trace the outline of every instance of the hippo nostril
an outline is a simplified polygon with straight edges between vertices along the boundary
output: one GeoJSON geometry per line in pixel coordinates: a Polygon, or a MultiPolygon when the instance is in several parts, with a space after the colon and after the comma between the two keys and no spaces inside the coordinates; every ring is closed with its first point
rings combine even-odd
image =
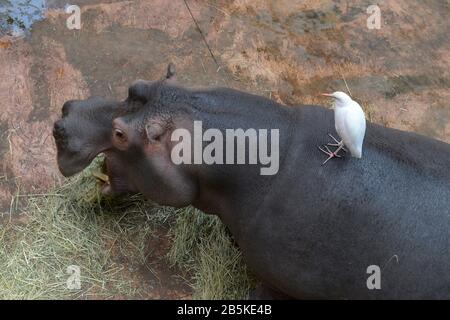
{"type": "Polygon", "coordinates": [[[56,121],[54,124],[54,132],[59,132],[63,130],[63,126],[61,122],[62,121],[56,121]]]}
{"type": "Polygon", "coordinates": [[[56,141],[62,141],[66,140],[66,134],[64,126],[61,120],[54,122],[53,135],[56,141]]]}

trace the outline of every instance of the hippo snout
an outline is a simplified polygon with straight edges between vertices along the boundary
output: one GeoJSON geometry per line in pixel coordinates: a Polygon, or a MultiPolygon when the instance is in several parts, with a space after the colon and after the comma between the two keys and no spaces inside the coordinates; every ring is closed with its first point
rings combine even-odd
{"type": "Polygon", "coordinates": [[[70,101],[65,102],[62,108],[62,116],[63,118],[69,115],[74,106],[75,102],[74,100],[70,100],[70,101]]]}

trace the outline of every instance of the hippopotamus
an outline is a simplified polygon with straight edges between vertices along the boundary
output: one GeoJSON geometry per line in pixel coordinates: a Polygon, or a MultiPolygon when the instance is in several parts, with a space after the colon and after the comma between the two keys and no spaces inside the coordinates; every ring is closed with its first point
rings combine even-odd
{"type": "Polygon", "coordinates": [[[418,134],[387,128],[368,121],[362,158],[358,159],[349,156],[329,161],[325,167],[321,165],[324,159],[317,146],[327,142],[327,133],[335,134],[333,112],[325,107],[312,105],[286,106],[263,97],[228,88],[188,88],[174,80],[174,70],[170,68],[165,79],[154,81],[138,81],[129,88],[128,97],[123,101],[92,99],[71,102],[63,108],[63,118],[55,124],[55,138],[58,149],[58,163],[62,173],[69,176],[84,169],[98,153],[104,153],[113,165],[112,175],[116,175],[120,191],[138,191],[159,204],[177,207],[192,205],[208,214],[217,215],[230,231],[250,270],[262,283],[255,292],[261,297],[308,299],[450,299],[450,145],[418,134]],[[278,129],[279,168],[275,174],[262,175],[259,166],[254,164],[190,163],[174,163],[171,153],[177,142],[171,137],[177,129],[193,132],[194,121],[201,121],[204,130],[214,128],[223,131],[229,128],[254,129],[278,129]]]}

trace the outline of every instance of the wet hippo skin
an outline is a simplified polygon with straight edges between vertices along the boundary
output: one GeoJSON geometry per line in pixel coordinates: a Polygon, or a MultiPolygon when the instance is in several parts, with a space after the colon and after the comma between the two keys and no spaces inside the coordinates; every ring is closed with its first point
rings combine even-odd
{"type": "Polygon", "coordinates": [[[190,90],[169,79],[151,82],[139,81],[129,88],[129,97],[123,102],[108,102],[100,120],[92,118],[100,111],[89,100],[75,102],[84,105],[76,116],[67,115],[59,121],[55,136],[58,147],[58,162],[62,172],[69,176],[83,169],[97,153],[105,152],[121,168],[117,175],[127,185],[160,204],[180,207],[191,204],[207,213],[218,215],[227,226],[241,250],[247,265],[264,284],[258,290],[262,297],[275,297],[341,299],[408,299],[417,298],[450,299],[450,145],[412,133],[387,128],[368,122],[362,160],[349,157],[333,160],[321,167],[324,157],[316,146],[327,142],[327,132],[335,134],[333,111],[319,106],[286,107],[265,98],[226,88],[190,90]],[[193,120],[202,120],[204,128],[279,129],[280,164],[277,175],[260,176],[260,165],[176,165],[171,162],[170,152],[174,145],[169,138],[177,127],[192,130],[193,120]],[[373,264],[381,268],[381,289],[369,290],[367,286],[367,268],[373,264]],[[98,130],[80,132],[70,129],[72,121],[81,119],[98,130]],[[87,152],[75,147],[81,140],[92,141],[87,152]]]}

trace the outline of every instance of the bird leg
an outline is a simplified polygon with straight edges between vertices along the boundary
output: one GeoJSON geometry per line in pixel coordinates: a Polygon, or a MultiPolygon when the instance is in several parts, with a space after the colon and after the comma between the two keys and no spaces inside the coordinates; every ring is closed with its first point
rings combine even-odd
{"type": "Polygon", "coordinates": [[[343,147],[343,143],[342,145],[337,148],[339,149],[335,149],[337,150],[333,152],[325,145],[324,147],[325,149],[319,146],[318,147],[319,150],[329,156],[328,157],[322,164],[323,165],[325,165],[330,159],[335,158],[340,158],[343,156],[338,155],[338,153],[343,147]]]}
{"type": "MultiPolygon", "coordinates": [[[[347,151],[343,146],[343,141],[338,141],[332,134],[328,133],[328,136],[332,138],[336,143],[329,143],[327,144],[328,146],[341,147],[341,148],[344,152],[348,152],[347,151]]],[[[334,152],[336,153],[339,151],[337,150],[334,152]]]]}

